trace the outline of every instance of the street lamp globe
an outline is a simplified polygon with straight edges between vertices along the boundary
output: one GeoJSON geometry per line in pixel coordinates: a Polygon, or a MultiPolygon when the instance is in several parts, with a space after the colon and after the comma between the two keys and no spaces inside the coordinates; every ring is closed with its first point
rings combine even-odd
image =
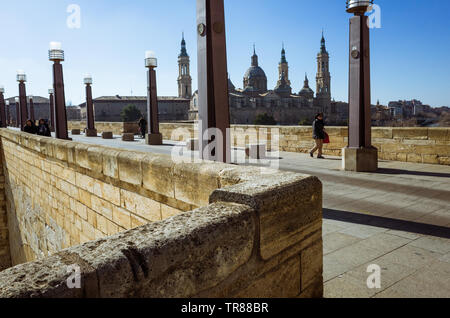
{"type": "Polygon", "coordinates": [[[61,42],[50,42],[49,56],[49,60],[52,61],[64,61],[64,50],[62,50],[62,46],[61,42]]]}
{"type": "Polygon", "coordinates": [[[19,97],[15,97],[15,103],[19,103],[20,101],[19,97]]]}
{"type": "Polygon", "coordinates": [[[50,86],[48,90],[48,94],[54,94],[54,90],[52,86],[50,86]]]}
{"type": "Polygon", "coordinates": [[[26,82],[27,79],[26,76],[25,72],[22,70],[18,70],[17,73],[17,82],[26,82]]]}
{"type": "Polygon", "coordinates": [[[0,87],[0,93],[4,93],[5,91],[4,87],[2,84],[0,87]]]}
{"type": "Polygon", "coordinates": [[[89,85],[90,85],[94,82],[93,81],[91,74],[85,74],[84,79],[84,84],[89,85]]]}
{"type": "Polygon", "coordinates": [[[145,56],[145,66],[149,68],[152,67],[152,68],[157,67],[157,59],[155,53],[152,51],[146,51],[145,56]]]}
{"type": "Polygon", "coordinates": [[[29,95],[29,100],[33,100],[33,95],[29,95]]]}
{"type": "Polygon", "coordinates": [[[373,0],[347,0],[347,12],[352,13],[359,14],[363,14],[366,12],[367,12],[368,7],[369,7],[373,4],[373,0]]]}
{"type": "Polygon", "coordinates": [[[6,106],[9,106],[10,104],[9,100],[6,100],[5,103],[6,106]]]}

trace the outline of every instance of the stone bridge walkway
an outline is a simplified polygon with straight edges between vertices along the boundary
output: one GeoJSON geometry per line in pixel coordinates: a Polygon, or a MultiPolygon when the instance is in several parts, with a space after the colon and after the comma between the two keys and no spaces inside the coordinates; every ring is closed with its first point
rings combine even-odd
{"type": "MultiPolygon", "coordinates": [[[[324,184],[324,221],[323,227],[324,249],[324,285],[325,297],[450,297],[450,166],[445,166],[381,161],[378,173],[356,173],[340,171],[341,162],[340,158],[329,158],[325,160],[312,159],[308,155],[292,153],[280,153],[279,169],[318,176],[324,184]],[[368,289],[367,280],[370,274],[366,270],[371,263],[381,267],[381,289],[368,289]]],[[[74,136],[74,140],[150,152],[171,154],[173,143],[166,141],[166,146],[147,146],[140,140],[133,142],[123,142],[119,139],[107,140],[74,136]]],[[[242,156],[244,151],[237,151],[238,156],[242,156]]]]}

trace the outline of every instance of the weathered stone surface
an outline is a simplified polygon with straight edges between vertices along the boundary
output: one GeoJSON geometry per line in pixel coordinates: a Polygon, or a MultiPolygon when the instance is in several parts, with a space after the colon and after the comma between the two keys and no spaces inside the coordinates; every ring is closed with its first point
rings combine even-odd
{"type": "Polygon", "coordinates": [[[319,281],[323,281],[322,272],[323,274],[323,246],[322,239],[307,248],[301,252],[301,290],[305,291],[310,285],[319,281]]]}
{"type": "Polygon", "coordinates": [[[252,253],[255,230],[253,211],[247,206],[229,203],[218,203],[195,211],[178,215],[165,221],[148,225],[116,235],[107,240],[94,241],[59,253],[51,257],[38,262],[21,265],[7,270],[0,273],[0,297],[53,297],[57,298],[84,297],[190,297],[223,281],[240,266],[249,260],[252,253]],[[68,277],[67,266],[77,263],[81,268],[81,281],[83,285],[81,289],[68,289],[66,282],[68,277]]]}
{"type": "Polygon", "coordinates": [[[134,141],[134,134],[130,133],[124,133],[122,136],[122,141],[134,141]]]}
{"type": "Polygon", "coordinates": [[[278,178],[270,177],[262,178],[216,190],[210,195],[210,202],[234,202],[251,206],[258,213],[260,225],[260,254],[263,259],[268,259],[292,245],[296,243],[303,229],[312,223],[322,218],[322,185],[318,178],[289,173],[290,174],[279,174],[278,178]]]}
{"type": "Polygon", "coordinates": [[[160,155],[150,154],[143,157],[142,163],[143,187],[147,189],[167,196],[175,199],[175,192],[174,171],[175,163],[166,156],[160,155]]]}
{"type": "Polygon", "coordinates": [[[142,182],[142,172],[141,163],[145,156],[144,154],[131,152],[122,152],[118,155],[119,175],[119,179],[125,182],[136,185],[141,186],[142,182]]]}

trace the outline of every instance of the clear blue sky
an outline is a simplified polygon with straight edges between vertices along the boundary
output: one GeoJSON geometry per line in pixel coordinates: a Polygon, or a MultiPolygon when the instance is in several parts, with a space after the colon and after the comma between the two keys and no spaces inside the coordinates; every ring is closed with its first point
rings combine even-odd
{"type": "MultiPolygon", "coordinates": [[[[47,58],[48,42],[61,40],[66,56],[64,67],[66,98],[76,104],[84,101],[83,75],[90,72],[94,77],[93,96],[122,95],[146,95],[144,56],[145,50],[154,50],[160,59],[157,71],[159,95],[172,96],[177,94],[177,58],[180,48],[181,34],[184,30],[190,56],[194,90],[197,86],[196,53],[196,0],[69,0],[24,0],[20,1],[2,0],[0,15],[0,28],[2,32],[0,60],[0,85],[5,85],[8,96],[17,95],[16,71],[24,68],[29,78],[28,94],[46,96],[48,87],[51,83],[51,64],[47,58]],[[69,15],[66,11],[69,4],[78,4],[81,9],[81,29],[69,29],[65,23],[69,15]]],[[[298,92],[302,86],[305,72],[309,75],[311,87],[315,90],[316,56],[319,50],[322,27],[325,31],[327,47],[331,57],[332,95],[337,100],[346,101],[348,88],[348,20],[350,15],[345,12],[345,0],[225,0],[229,74],[236,87],[242,87],[242,77],[249,65],[252,46],[255,42],[260,62],[268,77],[268,87],[273,88],[277,79],[277,67],[280,57],[281,43],[285,42],[293,91],[298,92]]],[[[450,106],[450,0],[376,0],[381,8],[382,28],[371,30],[372,66],[372,103],[378,99],[384,104],[392,100],[417,98],[433,106],[450,106]]]]}

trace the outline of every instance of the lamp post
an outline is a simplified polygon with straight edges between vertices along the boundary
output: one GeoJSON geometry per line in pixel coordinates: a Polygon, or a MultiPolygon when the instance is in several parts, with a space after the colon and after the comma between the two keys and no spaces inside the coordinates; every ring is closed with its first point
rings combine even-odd
{"type": "Polygon", "coordinates": [[[2,128],[6,128],[7,126],[6,116],[6,112],[5,107],[6,107],[4,98],[4,94],[5,90],[4,91],[4,86],[0,86],[0,123],[2,128]]]}
{"type": "Polygon", "coordinates": [[[20,113],[19,126],[23,132],[24,125],[28,119],[28,117],[27,100],[25,82],[26,83],[27,78],[25,73],[23,70],[19,70],[18,72],[17,70],[17,81],[19,84],[19,97],[20,113]]]}
{"type": "Polygon", "coordinates": [[[147,108],[148,128],[148,132],[146,135],[146,144],[151,145],[162,145],[162,135],[159,131],[158,106],[157,94],[156,73],[155,69],[157,66],[157,59],[153,51],[147,51],[145,55],[145,65],[148,69],[147,74],[147,108]]]}
{"type": "Polygon", "coordinates": [[[51,132],[55,132],[55,121],[54,102],[54,91],[53,87],[51,87],[48,89],[49,99],[49,116],[50,116],[49,120],[49,124],[51,132]]]}
{"type": "Polygon", "coordinates": [[[53,82],[54,92],[55,114],[55,124],[56,138],[61,139],[69,140],[67,128],[67,119],[64,88],[63,74],[63,70],[61,62],[64,61],[64,52],[62,49],[61,43],[57,42],[51,42],[50,45],[49,56],[49,60],[54,62],[53,67],[53,82]]]}
{"type": "Polygon", "coordinates": [[[15,98],[16,114],[16,127],[20,128],[20,101],[19,97],[17,97],[15,98]]]}
{"type": "Polygon", "coordinates": [[[34,110],[33,95],[31,95],[29,96],[30,112],[30,119],[35,125],[35,115],[34,110]]]}
{"type": "Polygon", "coordinates": [[[343,149],[343,169],[348,171],[367,172],[376,171],[378,166],[378,150],[371,143],[371,114],[370,75],[370,51],[368,17],[364,14],[373,3],[373,0],[347,0],[347,12],[355,14],[350,19],[350,39],[349,62],[349,131],[348,146],[343,149]]]}
{"type": "Polygon", "coordinates": [[[86,109],[87,123],[86,136],[89,137],[97,137],[97,130],[95,129],[94,116],[93,105],[92,92],[92,88],[91,86],[93,82],[92,77],[90,74],[86,74],[84,78],[84,83],[86,86],[86,109]]]}
{"type": "Polygon", "coordinates": [[[231,158],[228,131],[230,124],[227,65],[224,8],[224,0],[197,0],[197,20],[198,42],[198,73],[199,129],[199,154],[202,159],[225,162],[229,162],[231,158]]]}
{"type": "Polygon", "coordinates": [[[6,127],[10,125],[11,125],[10,107],[10,103],[9,100],[7,100],[5,101],[6,115],[6,127]]]}

